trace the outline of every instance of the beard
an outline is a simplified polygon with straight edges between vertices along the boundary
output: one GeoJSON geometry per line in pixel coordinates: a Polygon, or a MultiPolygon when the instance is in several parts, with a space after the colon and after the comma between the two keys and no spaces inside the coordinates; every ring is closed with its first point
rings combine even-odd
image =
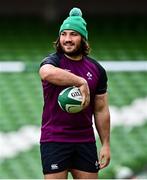
{"type": "MultiPolygon", "coordinates": [[[[64,47],[64,46],[63,46],[59,43],[60,48],[61,48],[63,53],[71,57],[78,56],[82,54],[82,45],[80,44],[76,46],[73,50],[69,51],[67,51],[64,47]]],[[[75,45],[74,44],[67,42],[71,45],[75,45]]],[[[64,45],[68,44],[66,43],[64,43],[64,45]]]]}

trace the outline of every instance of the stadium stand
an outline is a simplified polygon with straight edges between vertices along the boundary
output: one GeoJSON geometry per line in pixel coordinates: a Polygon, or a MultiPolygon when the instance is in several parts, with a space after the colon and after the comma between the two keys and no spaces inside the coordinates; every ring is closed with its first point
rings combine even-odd
{"type": "MultiPolygon", "coordinates": [[[[39,139],[33,141],[34,136],[39,137],[39,130],[34,128],[40,128],[42,105],[42,91],[38,71],[39,65],[41,61],[49,52],[53,51],[52,44],[58,34],[58,30],[56,26],[47,24],[39,20],[33,19],[14,20],[12,19],[3,19],[0,24],[0,61],[23,61],[26,65],[26,71],[22,72],[4,73],[0,73],[0,155],[0,178],[3,179],[38,179],[42,178],[39,150],[39,139]],[[8,150],[6,154],[6,151],[9,147],[14,153],[10,155],[8,150]],[[16,143],[21,141],[17,138],[20,137],[22,142],[21,147],[16,143]],[[28,126],[27,131],[20,128],[28,126]],[[32,141],[27,141],[31,137],[32,141]]],[[[103,61],[107,60],[124,61],[122,60],[138,61],[143,60],[147,61],[147,36],[145,19],[139,19],[134,21],[131,19],[118,21],[117,19],[111,19],[111,21],[99,20],[98,25],[92,24],[91,20],[89,23],[92,28],[90,31],[90,43],[92,47],[92,55],[98,59],[103,61]]],[[[147,116],[144,116],[145,118],[141,124],[135,126],[135,121],[129,126],[119,125],[112,128],[111,135],[112,160],[110,166],[100,172],[100,178],[104,179],[111,178],[117,178],[116,173],[117,169],[124,166],[130,168],[135,175],[141,171],[146,167],[147,158],[146,154],[147,150],[147,116]]],[[[109,80],[109,100],[111,106],[119,108],[128,107],[137,99],[145,99],[147,96],[147,71],[142,72],[108,72],[109,80]]],[[[140,104],[140,107],[145,110],[145,104],[140,104]]],[[[136,119],[128,113],[128,117],[136,119]]],[[[97,145],[100,146],[98,138],[97,139],[97,145]]],[[[143,114],[138,114],[138,119],[143,114]]],[[[145,103],[147,101],[140,101],[145,103]]]]}

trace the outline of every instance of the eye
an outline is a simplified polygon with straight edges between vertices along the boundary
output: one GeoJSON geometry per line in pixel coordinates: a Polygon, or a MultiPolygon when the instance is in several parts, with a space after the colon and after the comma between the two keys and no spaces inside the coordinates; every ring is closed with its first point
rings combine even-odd
{"type": "Polygon", "coordinates": [[[74,36],[78,36],[78,33],[74,32],[72,32],[71,35],[74,36]]]}
{"type": "Polygon", "coordinates": [[[66,35],[65,32],[60,32],[62,33],[59,35],[64,36],[66,35]]]}

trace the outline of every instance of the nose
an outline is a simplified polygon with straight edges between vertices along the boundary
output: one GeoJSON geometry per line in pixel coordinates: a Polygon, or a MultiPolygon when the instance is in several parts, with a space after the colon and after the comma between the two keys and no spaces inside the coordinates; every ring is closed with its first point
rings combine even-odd
{"type": "Polygon", "coordinates": [[[66,43],[67,42],[71,41],[71,37],[70,34],[66,34],[65,39],[66,43]]]}

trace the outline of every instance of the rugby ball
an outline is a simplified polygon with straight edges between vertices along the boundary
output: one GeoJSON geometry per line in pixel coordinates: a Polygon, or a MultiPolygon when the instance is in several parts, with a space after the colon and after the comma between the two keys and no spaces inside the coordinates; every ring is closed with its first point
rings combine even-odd
{"type": "Polygon", "coordinates": [[[82,101],[82,96],[80,91],[79,88],[75,87],[69,87],[61,91],[58,97],[58,103],[62,110],[67,112],[70,113],[77,113],[81,111],[83,109],[81,105],[82,101]]]}

